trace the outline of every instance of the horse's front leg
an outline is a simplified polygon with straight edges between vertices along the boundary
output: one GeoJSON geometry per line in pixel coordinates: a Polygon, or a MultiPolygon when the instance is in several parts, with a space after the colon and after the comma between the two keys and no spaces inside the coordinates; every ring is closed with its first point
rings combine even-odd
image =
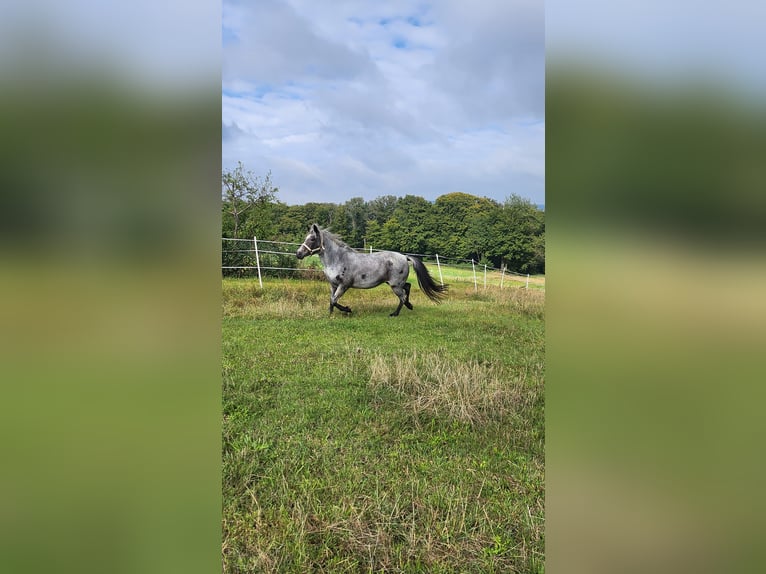
{"type": "Polygon", "coordinates": [[[344,284],[341,283],[336,286],[331,286],[330,313],[332,313],[334,307],[336,307],[343,312],[347,313],[351,313],[351,309],[349,307],[339,304],[338,301],[342,295],[346,292],[347,288],[344,284]]]}

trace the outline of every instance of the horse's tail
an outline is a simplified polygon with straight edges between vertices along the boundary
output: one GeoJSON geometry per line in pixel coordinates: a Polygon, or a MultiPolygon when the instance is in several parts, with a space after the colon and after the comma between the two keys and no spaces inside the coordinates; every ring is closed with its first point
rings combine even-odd
{"type": "Polygon", "coordinates": [[[436,303],[440,303],[440,298],[447,292],[448,285],[441,285],[435,282],[422,262],[419,258],[412,256],[407,256],[408,260],[412,262],[420,288],[429,298],[436,303]]]}

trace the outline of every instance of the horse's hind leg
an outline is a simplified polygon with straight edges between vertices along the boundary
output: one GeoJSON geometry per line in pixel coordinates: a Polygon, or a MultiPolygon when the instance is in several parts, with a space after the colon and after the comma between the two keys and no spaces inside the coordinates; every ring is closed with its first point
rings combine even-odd
{"type": "Polygon", "coordinates": [[[404,287],[397,285],[390,286],[399,299],[399,304],[396,310],[389,315],[392,317],[398,316],[401,309],[405,304],[411,309],[412,307],[408,300],[409,288],[409,282],[404,287]]]}
{"type": "Polygon", "coordinates": [[[404,288],[406,293],[406,297],[404,303],[404,305],[410,310],[414,309],[413,308],[413,307],[409,300],[411,285],[408,281],[406,284],[405,282],[404,288]]]}

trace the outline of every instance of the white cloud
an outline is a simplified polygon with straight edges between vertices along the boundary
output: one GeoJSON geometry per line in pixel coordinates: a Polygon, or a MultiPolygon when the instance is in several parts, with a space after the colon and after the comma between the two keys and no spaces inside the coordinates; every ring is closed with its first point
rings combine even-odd
{"type": "Polygon", "coordinates": [[[288,3],[277,0],[260,0],[255,3],[236,4],[231,2],[224,2],[223,25],[230,40],[224,47],[223,76],[224,88],[230,80],[247,80],[268,85],[276,85],[300,79],[326,80],[336,78],[352,78],[370,69],[368,60],[364,54],[355,51],[335,39],[318,35],[307,18],[293,9],[288,3]]]}
{"type": "Polygon", "coordinates": [[[282,200],[292,204],[312,200],[342,202],[356,195],[369,199],[386,194],[416,194],[431,199],[456,189],[501,200],[514,192],[541,204],[544,200],[543,3],[526,1],[438,2],[434,6],[402,0],[383,3],[348,1],[318,3],[308,0],[267,0],[256,3],[224,2],[223,147],[224,168],[241,161],[257,174],[271,169],[282,200]]]}

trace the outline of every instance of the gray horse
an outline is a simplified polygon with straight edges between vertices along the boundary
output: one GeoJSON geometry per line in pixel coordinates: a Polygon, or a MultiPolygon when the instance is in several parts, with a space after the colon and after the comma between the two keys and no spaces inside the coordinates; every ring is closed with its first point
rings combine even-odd
{"type": "Polygon", "coordinates": [[[343,312],[351,314],[351,308],[337,303],[341,296],[350,288],[366,289],[375,287],[385,282],[390,286],[399,299],[399,306],[390,316],[398,316],[402,306],[413,309],[409,299],[411,285],[407,280],[409,273],[409,262],[413,265],[420,288],[433,302],[440,303],[440,298],[447,290],[447,285],[440,285],[433,280],[421,260],[413,256],[389,251],[382,251],[371,253],[357,253],[337,236],[324,229],[320,229],[316,223],[309,228],[309,233],[295,255],[299,259],[318,253],[324,267],[324,272],[331,286],[329,313],[336,307],[343,312]]]}

